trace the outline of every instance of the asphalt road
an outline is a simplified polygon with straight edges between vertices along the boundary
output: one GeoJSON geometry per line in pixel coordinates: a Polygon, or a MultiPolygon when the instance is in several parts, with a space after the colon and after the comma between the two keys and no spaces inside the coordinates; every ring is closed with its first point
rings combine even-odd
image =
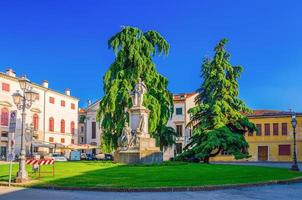
{"type": "Polygon", "coordinates": [[[130,193],[108,192],[71,191],[59,191],[53,190],[31,189],[0,187],[0,200],[64,200],[77,200],[81,199],[88,200],[162,200],[188,200],[197,199],[224,200],[228,199],[235,200],[261,199],[266,200],[280,200],[284,199],[293,200],[302,200],[302,183],[297,184],[281,185],[276,185],[256,187],[235,189],[230,189],[213,191],[195,192],[162,192],[130,193]]]}

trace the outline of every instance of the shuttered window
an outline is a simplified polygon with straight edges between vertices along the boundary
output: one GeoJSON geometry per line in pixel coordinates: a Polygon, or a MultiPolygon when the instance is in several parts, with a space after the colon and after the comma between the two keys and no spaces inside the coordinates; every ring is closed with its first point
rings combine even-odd
{"type": "Polygon", "coordinates": [[[92,139],[96,139],[96,122],[92,122],[92,137],[91,135],[92,139]]]}
{"type": "Polygon", "coordinates": [[[274,123],[273,126],[273,134],[274,136],[278,136],[279,134],[279,124],[278,123],[274,123]]]}
{"type": "Polygon", "coordinates": [[[288,144],[284,145],[279,145],[279,155],[281,156],[286,155],[288,155],[286,156],[291,155],[290,146],[291,145],[288,144]]]}
{"type": "Polygon", "coordinates": [[[265,135],[268,136],[270,135],[270,124],[267,123],[263,126],[265,126],[265,135]]]}
{"type": "Polygon", "coordinates": [[[282,135],[287,135],[288,133],[287,127],[287,123],[282,123],[282,135]]]}
{"type": "Polygon", "coordinates": [[[257,136],[261,136],[262,134],[262,125],[260,124],[256,124],[256,128],[257,128],[256,134],[257,136]]]}

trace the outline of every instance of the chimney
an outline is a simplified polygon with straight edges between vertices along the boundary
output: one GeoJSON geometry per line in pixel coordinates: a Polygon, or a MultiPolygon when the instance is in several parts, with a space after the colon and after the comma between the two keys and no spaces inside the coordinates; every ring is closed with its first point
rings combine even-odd
{"type": "Polygon", "coordinates": [[[42,85],[43,87],[48,88],[49,83],[48,82],[47,80],[43,80],[42,85]]]}
{"type": "Polygon", "coordinates": [[[69,96],[70,96],[70,89],[68,88],[65,89],[65,94],[69,96]]]}
{"type": "Polygon", "coordinates": [[[90,99],[89,98],[88,101],[88,108],[92,103],[90,99]]]}
{"type": "Polygon", "coordinates": [[[16,73],[13,71],[14,70],[10,68],[6,70],[6,75],[13,77],[16,77],[16,73]]]}

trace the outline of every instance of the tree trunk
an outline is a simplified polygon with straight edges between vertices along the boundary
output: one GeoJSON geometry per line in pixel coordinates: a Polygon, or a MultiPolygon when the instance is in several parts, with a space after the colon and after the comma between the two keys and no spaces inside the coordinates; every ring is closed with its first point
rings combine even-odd
{"type": "Polygon", "coordinates": [[[209,164],[209,156],[208,156],[203,159],[204,163],[209,164]]]}
{"type": "Polygon", "coordinates": [[[212,154],[208,155],[210,156],[205,157],[203,161],[205,162],[203,163],[209,164],[209,161],[210,157],[214,157],[218,155],[220,153],[221,149],[219,148],[216,153],[212,154]]]}

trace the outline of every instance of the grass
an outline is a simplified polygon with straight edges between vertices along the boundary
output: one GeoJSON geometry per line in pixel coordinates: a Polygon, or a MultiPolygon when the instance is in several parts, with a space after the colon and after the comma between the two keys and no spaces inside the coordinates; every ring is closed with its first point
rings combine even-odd
{"type": "MultiPolygon", "coordinates": [[[[36,175],[31,172],[31,166],[28,166],[28,171],[32,179],[38,179],[30,186],[55,186],[78,187],[100,187],[123,188],[139,188],[162,187],[194,186],[219,185],[245,183],[254,183],[277,180],[283,180],[298,177],[302,177],[302,173],[298,172],[293,172],[287,169],[266,167],[232,165],[214,164],[178,163],[167,162],[161,165],[129,165],[117,164],[109,162],[86,161],[82,162],[57,162],[55,165],[55,178],[50,174],[43,174],[39,180],[36,175]]],[[[0,182],[8,181],[8,165],[0,165],[0,182]]],[[[42,166],[42,172],[51,171],[52,168],[48,166],[42,166]]],[[[13,170],[13,178],[17,171],[18,165],[14,165],[13,170]]]]}

